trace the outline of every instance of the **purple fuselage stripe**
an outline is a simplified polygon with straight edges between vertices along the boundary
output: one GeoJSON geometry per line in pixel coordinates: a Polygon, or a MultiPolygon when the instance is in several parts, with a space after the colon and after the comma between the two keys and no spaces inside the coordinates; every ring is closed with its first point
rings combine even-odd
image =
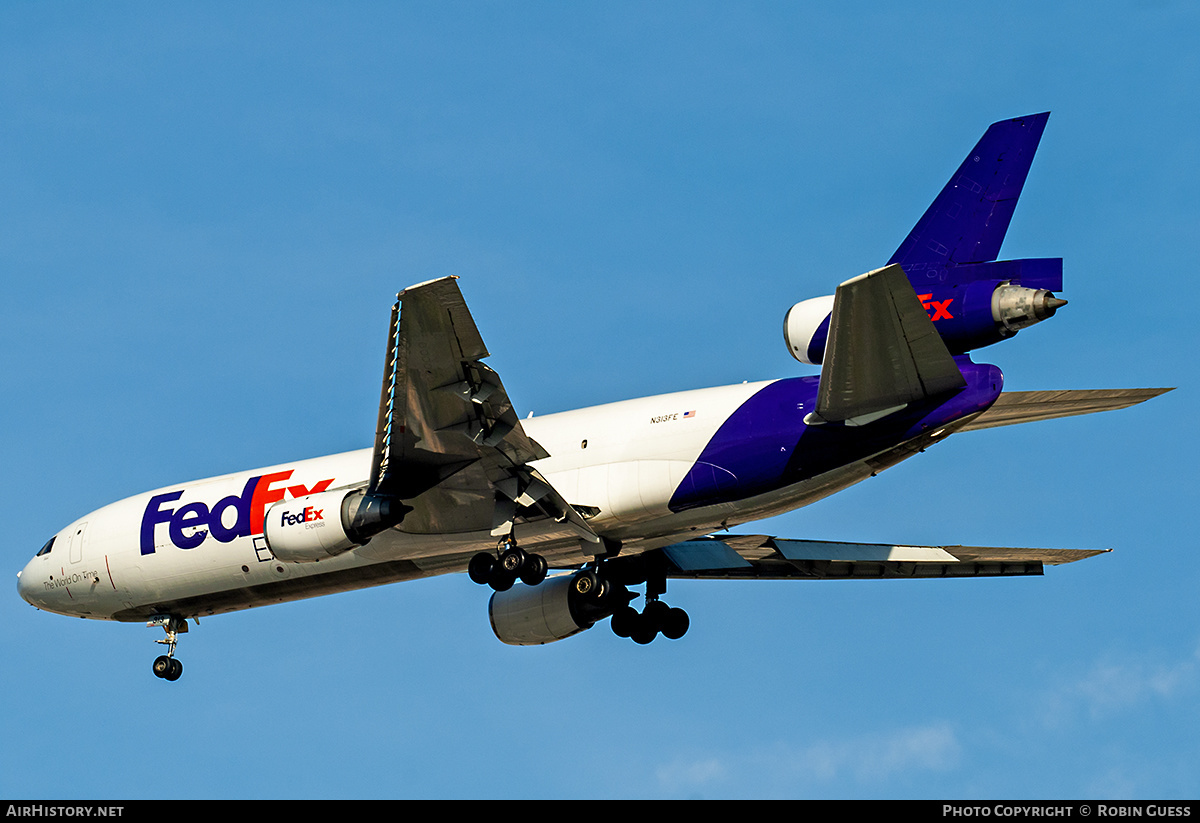
{"type": "Polygon", "coordinates": [[[672,496],[669,507],[677,512],[772,492],[806,480],[886,450],[918,436],[990,407],[1002,390],[1003,377],[999,367],[973,363],[965,358],[956,358],[968,386],[953,394],[924,401],[865,426],[847,426],[836,424],[806,426],[802,418],[815,409],[819,378],[814,376],[785,379],[770,383],[746,401],[723,423],[672,496]]]}

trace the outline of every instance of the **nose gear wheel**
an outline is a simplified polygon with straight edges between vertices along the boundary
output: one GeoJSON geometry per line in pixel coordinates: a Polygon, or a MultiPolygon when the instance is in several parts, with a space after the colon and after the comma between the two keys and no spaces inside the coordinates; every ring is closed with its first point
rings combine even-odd
{"type": "Polygon", "coordinates": [[[156,617],[147,623],[147,627],[161,626],[166,634],[166,638],[155,640],[156,643],[168,646],[167,654],[158,656],[152,664],[152,671],[156,677],[170,681],[178,680],[183,672],[183,664],[173,656],[178,642],[178,634],[187,632],[187,626],[186,619],[173,615],[156,617]]]}

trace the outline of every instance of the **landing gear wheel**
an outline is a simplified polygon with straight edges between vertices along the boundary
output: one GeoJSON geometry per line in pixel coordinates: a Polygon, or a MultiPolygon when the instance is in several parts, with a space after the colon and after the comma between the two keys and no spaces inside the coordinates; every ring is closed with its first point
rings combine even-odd
{"type": "Polygon", "coordinates": [[[624,638],[630,638],[639,620],[639,615],[633,607],[626,606],[617,610],[611,618],[610,625],[615,635],[624,638]]]}
{"type": "Polygon", "coordinates": [[[509,573],[503,568],[501,564],[497,563],[492,569],[487,582],[494,591],[501,592],[511,589],[514,584],[516,579],[515,575],[509,573]]]}
{"type": "Polygon", "coordinates": [[[658,633],[658,628],[653,618],[645,613],[639,614],[630,636],[634,642],[643,645],[649,644],[654,640],[658,633]]]}
{"type": "Polygon", "coordinates": [[[470,579],[477,584],[483,585],[488,583],[493,569],[496,564],[496,560],[490,553],[484,552],[480,552],[472,557],[469,563],[468,572],[470,579]]]}
{"type": "Polygon", "coordinates": [[[663,636],[671,640],[677,640],[683,637],[690,625],[690,619],[685,610],[678,608],[670,608],[661,623],[661,632],[663,636]]]}
{"type": "Polygon", "coordinates": [[[648,619],[656,629],[661,629],[670,611],[670,607],[665,603],[660,600],[653,600],[646,604],[643,613],[644,617],[648,619]]]}
{"type": "Polygon", "coordinates": [[[544,581],[548,573],[548,564],[544,557],[538,554],[529,554],[519,576],[524,585],[535,586],[544,581]]]}
{"type": "Polygon", "coordinates": [[[170,681],[175,681],[182,675],[183,669],[182,663],[178,660],[166,655],[163,655],[156,658],[152,666],[152,670],[157,677],[170,681]]]}
{"type": "Polygon", "coordinates": [[[507,573],[516,577],[526,565],[528,558],[526,552],[518,547],[513,546],[501,554],[499,562],[500,567],[507,573]]]}
{"type": "Polygon", "coordinates": [[[152,665],[152,670],[156,677],[165,678],[174,670],[173,662],[173,658],[163,655],[156,658],[152,665]]]}
{"type": "Polygon", "coordinates": [[[545,580],[549,569],[548,564],[544,557],[538,554],[527,552],[518,546],[511,534],[500,540],[494,552],[480,552],[474,555],[469,562],[467,571],[472,581],[481,585],[489,585],[497,592],[506,591],[512,587],[518,578],[527,586],[536,586],[545,580]]]}

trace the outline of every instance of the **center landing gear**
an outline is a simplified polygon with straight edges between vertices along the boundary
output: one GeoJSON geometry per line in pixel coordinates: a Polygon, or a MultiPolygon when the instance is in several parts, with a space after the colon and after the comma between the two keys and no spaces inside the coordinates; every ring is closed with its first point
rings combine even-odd
{"type": "Polygon", "coordinates": [[[631,639],[636,643],[644,645],[651,643],[660,632],[667,639],[676,640],[682,638],[690,626],[690,619],[685,610],[675,607],[671,607],[656,597],[647,603],[643,611],[639,614],[632,606],[626,606],[613,614],[610,623],[612,630],[617,636],[631,639]]]}
{"type": "Polygon", "coordinates": [[[636,643],[643,645],[651,643],[659,634],[671,640],[681,639],[690,627],[690,618],[684,609],[670,606],[660,598],[666,593],[666,576],[667,566],[662,552],[653,552],[626,560],[618,559],[604,564],[623,584],[634,585],[644,582],[646,587],[644,608],[640,613],[629,604],[614,610],[610,622],[610,627],[617,636],[631,639],[636,643]]]}
{"type": "Polygon", "coordinates": [[[495,554],[487,552],[480,552],[471,559],[468,568],[468,574],[473,581],[481,585],[489,585],[496,591],[506,591],[512,587],[519,578],[527,586],[536,586],[546,578],[548,571],[548,564],[544,557],[538,554],[526,552],[517,545],[515,540],[511,536],[504,539],[498,544],[495,554]]]}
{"type": "Polygon", "coordinates": [[[174,657],[178,633],[187,633],[188,627],[185,619],[175,616],[159,616],[147,623],[147,627],[160,626],[165,630],[167,637],[154,642],[168,646],[167,654],[157,657],[152,666],[155,676],[170,681],[175,681],[182,675],[183,669],[182,663],[174,657]]]}

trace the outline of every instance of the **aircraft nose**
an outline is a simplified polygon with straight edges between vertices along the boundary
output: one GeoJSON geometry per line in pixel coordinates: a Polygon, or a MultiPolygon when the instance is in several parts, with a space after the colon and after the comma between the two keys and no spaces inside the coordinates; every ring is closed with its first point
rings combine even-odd
{"type": "Polygon", "coordinates": [[[35,585],[35,576],[30,568],[38,558],[33,558],[18,574],[18,593],[25,601],[35,606],[39,606],[38,597],[38,589],[35,585]]]}

